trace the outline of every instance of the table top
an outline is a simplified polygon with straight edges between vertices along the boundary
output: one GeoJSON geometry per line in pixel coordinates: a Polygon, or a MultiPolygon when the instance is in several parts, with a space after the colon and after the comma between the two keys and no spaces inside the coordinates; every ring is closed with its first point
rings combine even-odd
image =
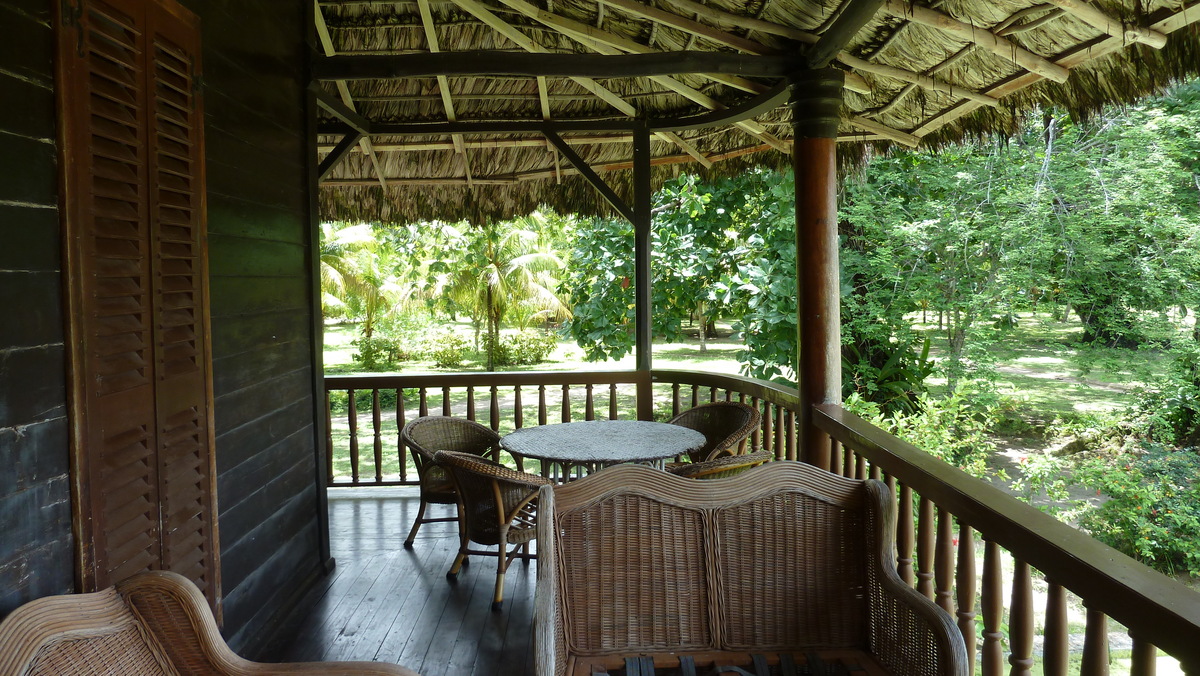
{"type": "Polygon", "coordinates": [[[595,420],[545,425],[525,428],[513,432],[501,438],[500,445],[510,452],[535,459],[571,463],[601,463],[606,464],[660,460],[683,454],[701,447],[706,441],[705,436],[696,430],[672,424],[647,421],[623,420],[595,420]]]}

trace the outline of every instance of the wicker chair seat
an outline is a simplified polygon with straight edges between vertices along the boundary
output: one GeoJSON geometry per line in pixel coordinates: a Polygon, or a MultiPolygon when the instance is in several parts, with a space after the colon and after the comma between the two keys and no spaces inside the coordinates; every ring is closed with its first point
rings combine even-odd
{"type": "Polygon", "coordinates": [[[250,662],[234,654],[222,638],[205,599],[195,585],[180,575],[159,570],[137,574],[113,587],[94,593],[53,596],[32,601],[15,610],[0,625],[0,676],[282,676],[288,674],[319,674],[353,676],[417,676],[416,672],[394,665],[370,662],[340,662],[273,664],[250,662]]]}
{"type": "Polygon", "coordinates": [[[537,676],[560,676],[599,673],[591,668],[637,656],[668,667],[682,655],[716,656],[733,664],[753,653],[796,654],[849,651],[865,673],[904,676],[966,676],[966,649],[954,619],[896,575],[892,537],[894,501],[885,483],[845,479],[802,463],[777,460],[724,479],[697,481],[640,466],[616,466],[564,485],[541,489],[539,496],[538,573],[535,619],[535,663],[537,676]]]}
{"type": "Polygon", "coordinates": [[[758,451],[758,452],[741,455],[722,456],[713,460],[696,463],[684,463],[668,465],[667,471],[677,476],[698,479],[714,479],[730,477],[774,459],[774,453],[770,451],[758,451]]]}

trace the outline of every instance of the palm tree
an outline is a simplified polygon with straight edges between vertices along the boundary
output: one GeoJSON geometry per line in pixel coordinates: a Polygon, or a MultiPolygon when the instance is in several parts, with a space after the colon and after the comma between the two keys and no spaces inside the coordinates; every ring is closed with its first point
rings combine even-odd
{"type": "Polygon", "coordinates": [[[459,257],[448,285],[450,297],[462,307],[469,309],[473,317],[486,323],[487,333],[487,370],[495,370],[495,349],[499,342],[499,327],[510,313],[518,316],[521,326],[536,318],[565,319],[571,317],[570,310],[555,291],[558,286],[557,272],[564,268],[564,263],[539,233],[526,227],[537,222],[529,219],[519,220],[468,230],[463,233],[466,240],[465,255],[459,257]]]}
{"type": "Polygon", "coordinates": [[[321,227],[320,261],[322,300],[324,308],[339,308],[361,322],[360,331],[364,338],[372,337],[378,320],[412,301],[417,296],[417,289],[412,280],[412,265],[392,246],[385,246],[380,243],[376,229],[370,224],[323,223],[321,227]]]}

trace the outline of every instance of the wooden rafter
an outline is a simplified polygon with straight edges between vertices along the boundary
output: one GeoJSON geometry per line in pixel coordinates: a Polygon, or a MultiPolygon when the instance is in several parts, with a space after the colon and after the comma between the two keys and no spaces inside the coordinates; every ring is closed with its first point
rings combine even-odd
{"type": "Polygon", "coordinates": [[[950,16],[941,12],[900,0],[886,0],[885,9],[890,14],[954,35],[967,42],[975,44],[999,57],[1047,79],[1061,83],[1067,80],[1069,73],[1067,69],[1008,40],[991,32],[957,20],[950,16]]]}
{"type": "MultiPolygon", "coordinates": [[[[318,0],[314,0],[313,8],[315,28],[324,53],[328,57],[334,56],[336,51],[318,0]]],[[[360,136],[358,140],[363,152],[367,154],[381,186],[386,190],[385,174],[373,149],[367,130],[359,128],[360,136]]],[[[357,114],[354,103],[347,86],[342,80],[335,83],[344,105],[352,112],[357,114]]],[[[337,161],[327,166],[322,165],[321,169],[326,173],[332,170],[337,161]]],[[[347,153],[343,152],[338,158],[344,158],[347,153]]]]}
{"type": "MultiPolygon", "coordinates": [[[[654,50],[627,39],[597,30],[585,24],[546,12],[522,0],[501,0],[502,3],[550,27],[560,31],[584,45],[602,54],[611,55],[621,54],[622,50],[640,54],[650,53],[654,50]]],[[[713,98],[668,76],[655,76],[650,79],[711,110],[721,110],[724,106],[713,98]]],[[[782,152],[790,152],[790,146],[768,132],[759,124],[750,120],[735,123],[738,127],[782,152]]],[[[752,83],[759,94],[767,88],[752,83]]]]}
{"type": "Polygon", "coordinates": [[[832,61],[865,25],[871,20],[882,5],[884,0],[844,0],[839,9],[839,13],[826,30],[822,32],[820,40],[808,50],[805,56],[809,68],[816,69],[827,67],[832,61]]]}
{"type": "MultiPolygon", "coordinates": [[[[1067,68],[1076,67],[1088,61],[1101,58],[1128,46],[1124,37],[1112,36],[1088,43],[1081,44],[1058,59],[1055,64],[1067,68]]],[[[1200,0],[1192,0],[1183,7],[1160,18],[1149,25],[1148,29],[1166,35],[1200,21],[1200,0]]],[[[976,110],[980,104],[970,101],[965,101],[950,107],[931,116],[915,129],[913,133],[923,136],[976,110]]],[[[1026,73],[1017,77],[1004,80],[987,90],[989,95],[999,98],[1017,92],[1042,80],[1038,73],[1026,73]]]]}
{"type": "Polygon", "coordinates": [[[1164,47],[1167,41],[1167,36],[1160,32],[1140,26],[1129,26],[1117,19],[1107,15],[1092,5],[1082,0],[1047,0],[1047,1],[1104,33],[1114,37],[1119,37],[1132,42],[1139,42],[1157,49],[1164,47]]]}
{"type": "MultiPolygon", "coordinates": [[[[430,7],[428,0],[417,0],[418,10],[421,19],[422,27],[430,53],[435,54],[441,51],[430,7]]],[[[452,122],[457,121],[457,116],[447,76],[443,74],[437,74],[436,79],[440,96],[447,119],[452,122]]],[[[461,134],[454,134],[452,138],[456,152],[462,159],[465,175],[470,186],[472,177],[470,163],[463,145],[463,138],[461,134]]]]}
{"type": "MultiPolygon", "coordinates": [[[[457,5],[528,52],[533,53],[549,53],[548,49],[538,44],[492,12],[476,0],[454,0],[457,5]]],[[[571,79],[598,98],[612,106],[630,118],[638,116],[638,110],[625,99],[591,79],[582,77],[572,77],[571,79]]],[[[665,139],[678,145],[706,167],[711,166],[711,162],[691,144],[685,144],[677,135],[662,135],[665,139]]]]}

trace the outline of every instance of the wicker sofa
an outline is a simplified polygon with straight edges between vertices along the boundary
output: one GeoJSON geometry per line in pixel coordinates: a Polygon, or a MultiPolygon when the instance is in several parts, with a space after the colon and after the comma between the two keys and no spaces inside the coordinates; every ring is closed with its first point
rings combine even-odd
{"type": "Polygon", "coordinates": [[[418,676],[415,672],[395,665],[371,662],[340,662],[273,664],[246,661],[234,653],[222,638],[207,603],[195,585],[182,576],[170,572],[154,571],[137,574],[115,586],[98,592],[45,597],[22,605],[0,623],[0,676],[60,676],[114,674],[125,676],[280,676],[300,674],[331,676],[418,676]]]}
{"type": "Polygon", "coordinates": [[[897,674],[905,676],[963,676],[968,672],[964,641],[950,616],[897,577],[891,537],[894,508],[890,490],[881,482],[847,480],[798,462],[771,462],[734,477],[698,482],[640,466],[615,466],[573,483],[541,489],[538,543],[539,561],[535,631],[537,676],[643,672],[647,664],[685,674],[696,660],[708,660],[703,666],[785,661],[805,665],[821,661],[864,674],[897,674]]]}

